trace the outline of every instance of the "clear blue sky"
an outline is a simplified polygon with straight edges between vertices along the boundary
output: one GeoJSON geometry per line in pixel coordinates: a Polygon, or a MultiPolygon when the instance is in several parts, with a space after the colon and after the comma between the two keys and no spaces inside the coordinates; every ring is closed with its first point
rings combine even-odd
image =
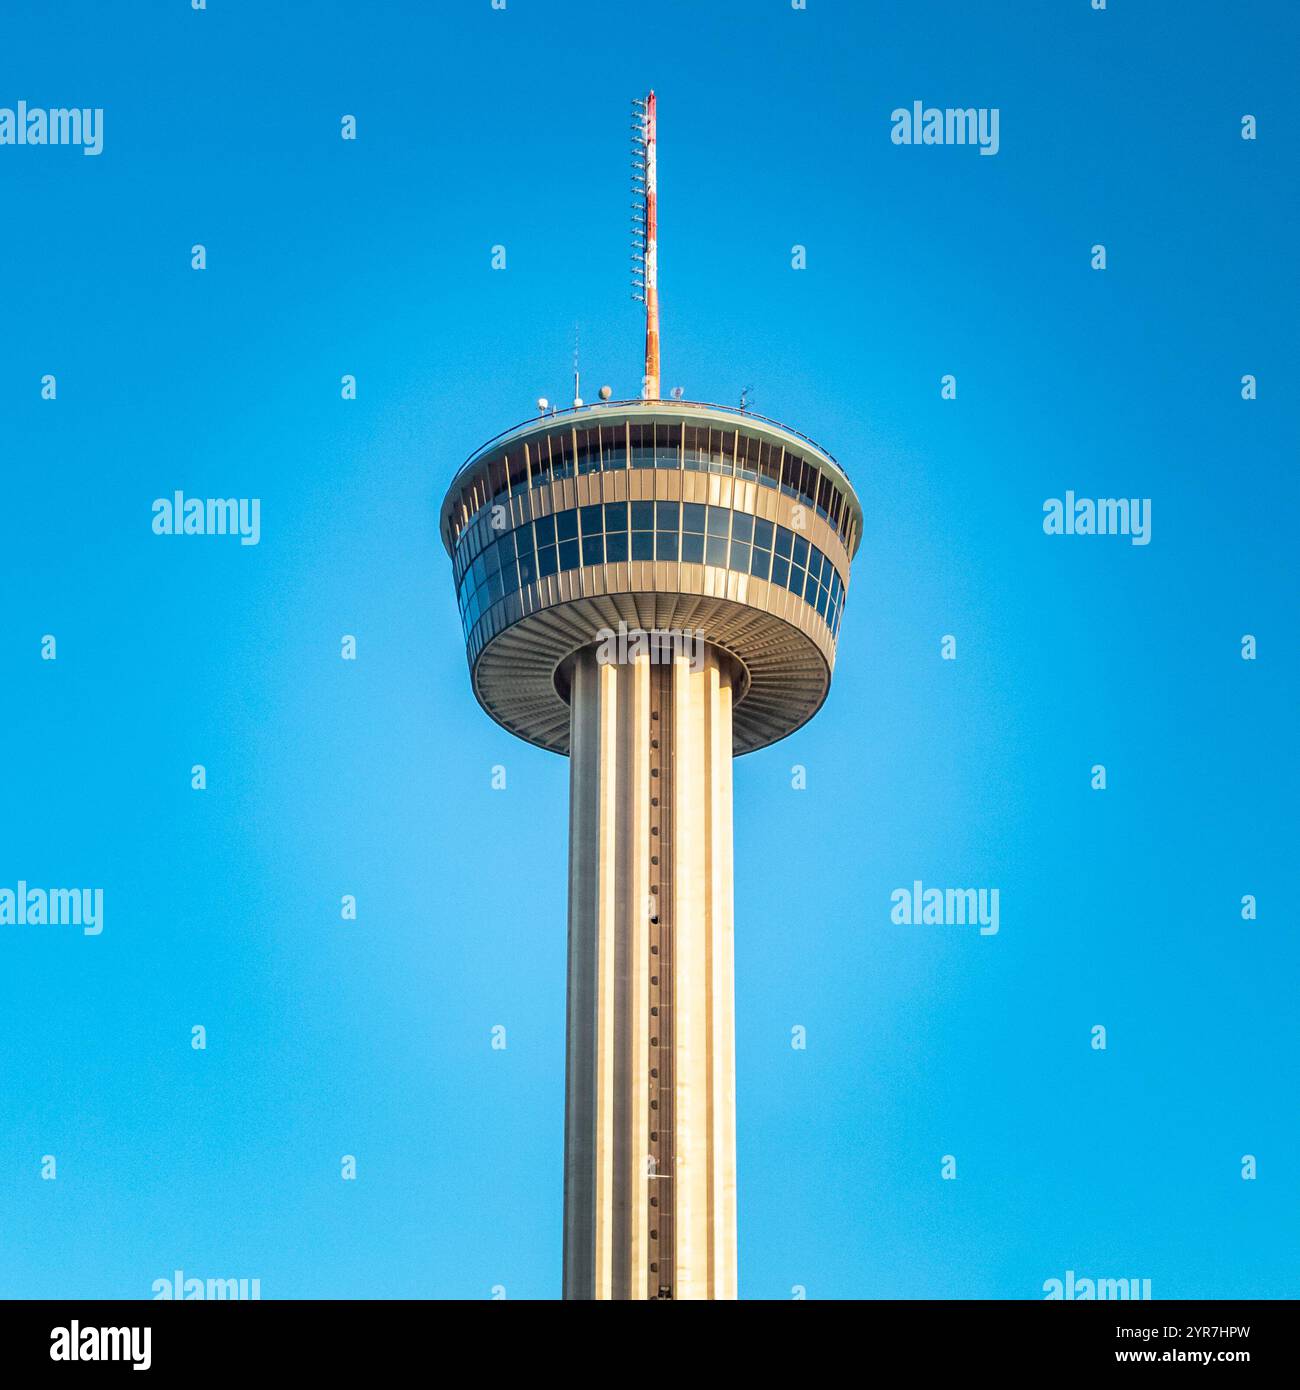
{"type": "Polygon", "coordinates": [[[857,483],[867,515],[828,705],[805,731],[736,765],[735,785],[741,1287],[743,1297],[1038,1297],[1052,1276],[1150,1277],[1155,1297],[1298,1295],[1296,940],[1296,8],[1286,3],[1012,3],[610,3],[252,4],[118,6],[14,0],[0,17],[0,105],[104,107],[104,152],[0,146],[0,817],[0,885],[102,886],[105,931],[0,926],[0,1296],[145,1296],[168,1273],[261,1278],[264,1296],[556,1297],[560,1270],[567,762],[510,739],[473,702],[435,510],[449,476],[477,443],[568,391],[573,325],[581,324],[585,387],[637,392],[640,326],[627,289],[627,101],[653,84],[659,94],[664,385],[726,403],[752,385],[755,406],[824,442],[857,483]],[[149,507],[174,492],[261,498],[261,544],[154,537],[149,507]],[[890,924],[890,891],[915,880],[1000,888],[1001,932],[890,924]],[[1041,504],[1065,493],[1152,498],[1153,542],[1044,537],[1041,504]],[[912,103],[999,108],[1001,151],[891,145],[889,112],[912,103]]]}

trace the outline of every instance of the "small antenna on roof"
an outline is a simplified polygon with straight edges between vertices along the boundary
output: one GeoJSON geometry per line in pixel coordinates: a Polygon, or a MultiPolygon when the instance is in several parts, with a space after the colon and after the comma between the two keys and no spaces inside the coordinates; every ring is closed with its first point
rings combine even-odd
{"type": "Polygon", "coordinates": [[[742,412],[747,410],[753,402],[753,386],[747,386],[743,388],[740,396],[739,407],[742,412]]]}
{"type": "Polygon", "coordinates": [[[573,404],[575,408],[583,405],[580,390],[579,356],[580,338],[579,325],[575,323],[574,328],[574,352],[573,356],[574,368],[574,395],[573,404]]]}

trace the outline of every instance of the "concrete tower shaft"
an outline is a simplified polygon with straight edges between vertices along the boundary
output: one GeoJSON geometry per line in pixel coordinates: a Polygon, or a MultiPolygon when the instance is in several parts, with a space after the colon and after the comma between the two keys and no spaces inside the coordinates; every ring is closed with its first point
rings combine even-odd
{"type": "Polygon", "coordinates": [[[590,647],[572,662],[569,955],[565,1165],[564,1296],[573,1299],[735,1298],[737,1293],[731,750],[733,693],[739,675],[730,656],[706,646],[691,654],[652,653],[606,662],[590,647]]]}

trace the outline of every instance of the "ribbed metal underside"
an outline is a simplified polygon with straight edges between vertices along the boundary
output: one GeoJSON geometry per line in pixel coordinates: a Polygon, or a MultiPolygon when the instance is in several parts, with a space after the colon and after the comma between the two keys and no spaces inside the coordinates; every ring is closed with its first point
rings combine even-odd
{"type": "Polygon", "coordinates": [[[570,710],[556,685],[556,673],[569,655],[593,643],[593,634],[603,627],[651,630],[691,629],[700,632],[708,643],[731,653],[743,666],[748,681],[733,713],[733,752],[738,755],[761,748],[790,734],[814,715],[826,697],[831,675],[825,657],[811,637],[770,612],[730,600],[686,593],[617,593],[576,599],[546,607],[523,618],[501,632],[483,649],[473,670],[474,691],[481,705],[498,723],[525,740],[565,755],[569,752],[570,710]]]}

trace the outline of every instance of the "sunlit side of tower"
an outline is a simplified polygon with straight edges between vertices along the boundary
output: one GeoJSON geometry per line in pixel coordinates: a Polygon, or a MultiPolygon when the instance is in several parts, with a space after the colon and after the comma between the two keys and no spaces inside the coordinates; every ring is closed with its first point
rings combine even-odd
{"type": "Polygon", "coordinates": [[[636,295],[646,303],[643,398],[554,410],[500,435],[476,452],[455,477],[442,507],[442,534],[453,564],[475,695],[489,714],[513,734],[570,757],[569,941],[564,1206],[565,1298],[735,1298],[737,1289],[732,814],[731,758],[781,739],[811,718],[827,695],[862,511],[846,476],[833,457],[796,431],[748,411],[660,397],[655,99],[653,93],[633,108],[636,295]]]}

